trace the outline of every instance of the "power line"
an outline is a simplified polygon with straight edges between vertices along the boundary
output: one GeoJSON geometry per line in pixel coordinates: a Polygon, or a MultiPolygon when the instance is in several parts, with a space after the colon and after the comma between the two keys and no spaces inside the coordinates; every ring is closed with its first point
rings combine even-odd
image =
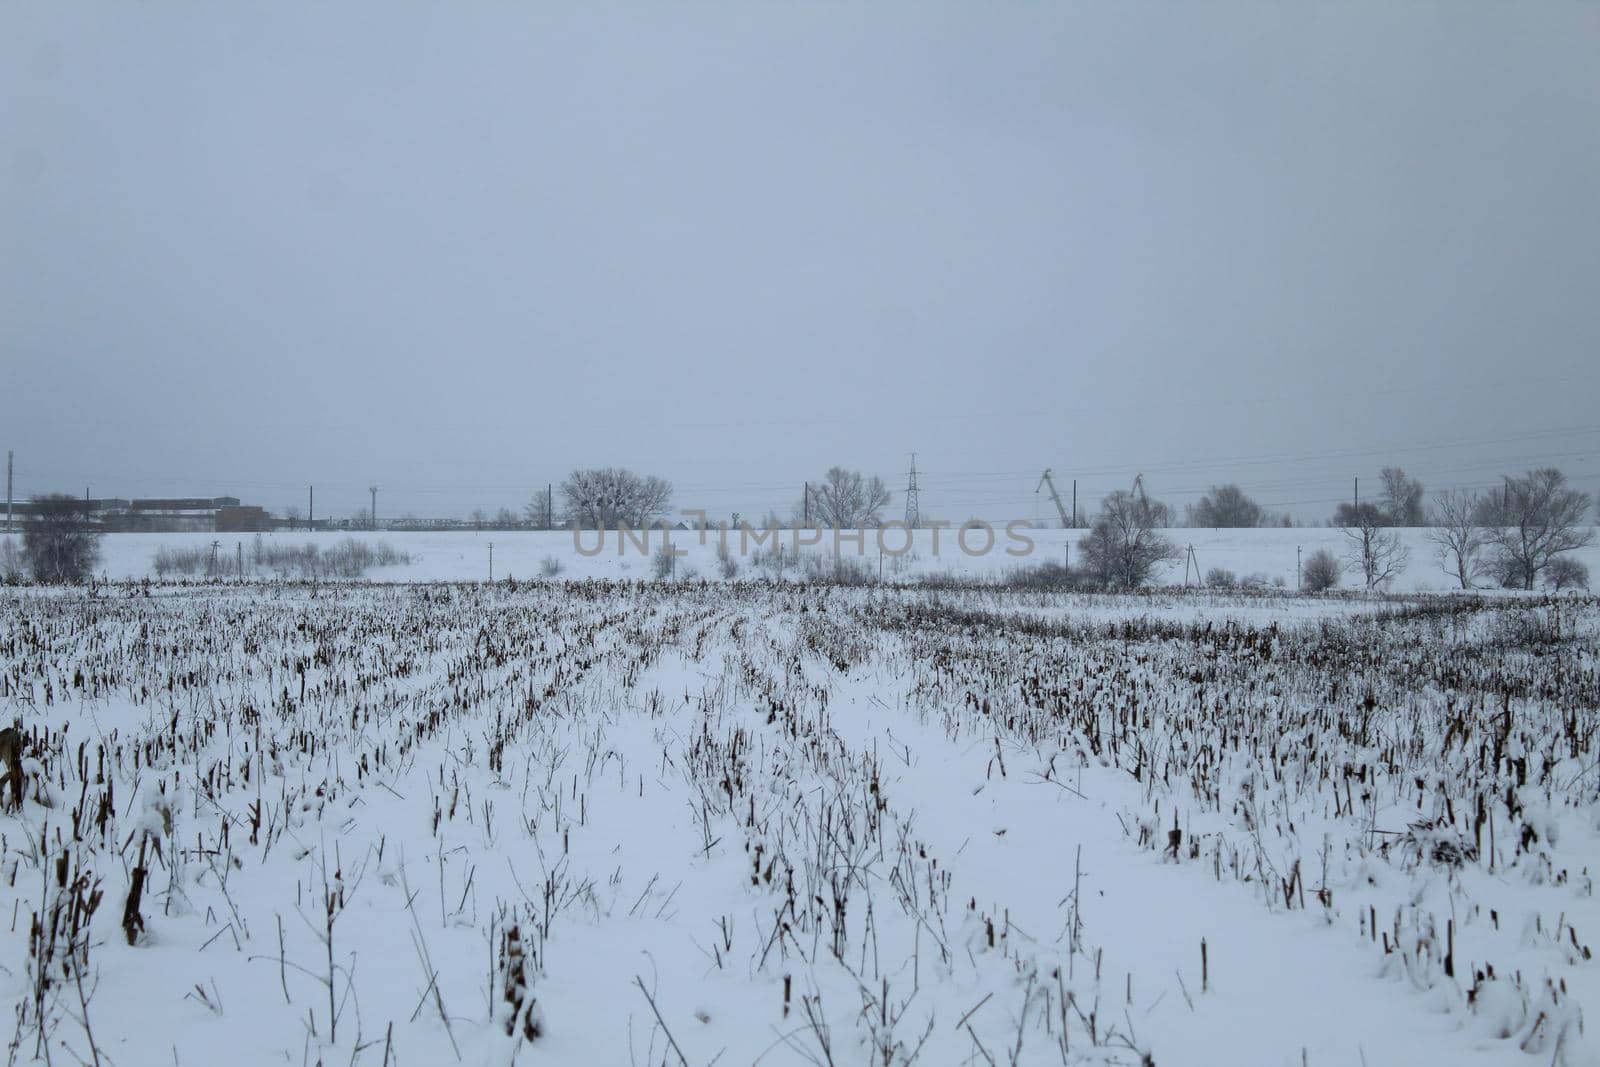
{"type": "MultiPolygon", "coordinates": [[[[1122,476],[1131,468],[1161,474],[1218,467],[1346,459],[1377,455],[1387,455],[1600,434],[1600,426],[1550,428],[1509,435],[1377,445],[1306,452],[1286,452],[1229,456],[1189,457],[1177,462],[1145,455],[1089,468],[1075,463],[1074,471],[1080,476],[1122,476]]],[[[207,476],[189,478],[128,476],[78,470],[51,474],[48,469],[34,478],[81,485],[85,480],[100,484],[130,481],[153,485],[192,485],[206,481],[227,488],[300,491],[305,483],[207,476]]],[[[410,494],[443,494],[498,491],[533,493],[533,483],[523,480],[500,482],[424,483],[390,482],[389,491],[410,494]]],[[[701,489],[724,492],[786,491],[789,482],[703,480],[699,481],[674,481],[675,490],[701,489]]],[[[919,480],[919,485],[955,485],[1011,477],[1032,477],[1030,469],[991,471],[956,471],[919,480]]],[[[320,481],[325,490],[353,492],[370,489],[369,484],[320,481]]]]}

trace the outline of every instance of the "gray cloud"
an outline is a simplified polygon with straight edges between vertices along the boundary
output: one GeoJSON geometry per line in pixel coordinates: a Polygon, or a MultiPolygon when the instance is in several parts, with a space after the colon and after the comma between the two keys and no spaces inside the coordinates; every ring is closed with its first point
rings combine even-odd
{"type": "Polygon", "coordinates": [[[1552,459],[1590,488],[1600,474],[1599,371],[1600,6],[1592,4],[803,4],[542,5],[53,3],[0,4],[0,350],[5,354],[6,433],[25,491],[92,485],[97,493],[226,492],[279,508],[315,480],[320,507],[350,511],[380,482],[382,511],[434,513],[512,504],[574,465],[625,463],[675,480],[680,504],[752,511],[788,505],[801,480],[840,460],[898,480],[910,450],[919,452],[927,513],[1032,515],[1036,471],[1050,464],[1091,499],[1139,471],[1175,503],[1211,481],[1238,480],[1308,518],[1325,515],[1352,475],[1398,460],[1434,484],[1487,482],[1504,469],[1552,459]]]}

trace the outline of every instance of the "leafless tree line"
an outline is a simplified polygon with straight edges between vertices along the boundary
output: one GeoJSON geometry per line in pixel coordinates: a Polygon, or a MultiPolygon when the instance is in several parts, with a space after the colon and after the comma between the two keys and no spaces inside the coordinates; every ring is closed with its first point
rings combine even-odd
{"type": "Polygon", "coordinates": [[[1557,588],[1587,584],[1587,574],[1582,565],[1567,554],[1594,543],[1594,528],[1583,525],[1592,504],[1589,495],[1569,487],[1561,470],[1540,467],[1519,477],[1507,477],[1500,488],[1485,494],[1456,490],[1438,495],[1427,536],[1441,562],[1463,588],[1470,588],[1478,578],[1488,578],[1496,585],[1530,590],[1541,577],[1557,588]]]}

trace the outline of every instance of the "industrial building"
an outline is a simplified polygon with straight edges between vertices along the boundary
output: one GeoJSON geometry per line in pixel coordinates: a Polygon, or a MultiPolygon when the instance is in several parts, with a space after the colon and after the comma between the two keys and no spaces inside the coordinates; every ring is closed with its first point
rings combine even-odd
{"type": "MultiPolygon", "coordinates": [[[[144,499],[88,498],[73,501],[73,507],[106,532],[258,532],[273,529],[274,521],[262,507],[242,506],[238,497],[220,496],[212,498],[148,498],[144,499]]],[[[21,523],[42,510],[42,505],[32,500],[13,502],[12,509],[15,521],[21,523]]]]}

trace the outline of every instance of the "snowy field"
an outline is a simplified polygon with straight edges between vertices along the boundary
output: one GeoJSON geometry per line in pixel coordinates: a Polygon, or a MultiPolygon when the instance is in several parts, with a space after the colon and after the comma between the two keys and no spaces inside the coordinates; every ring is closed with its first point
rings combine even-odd
{"type": "MultiPolygon", "coordinates": [[[[409,556],[408,564],[372,569],[366,577],[380,581],[481,581],[489,577],[492,544],[494,578],[537,579],[546,560],[558,561],[563,578],[639,579],[652,576],[651,558],[630,541],[619,552],[617,534],[609,534],[599,552],[596,534],[585,533],[575,542],[572,532],[485,532],[445,533],[276,533],[261,536],[267,546],[332,548],[352,535],[359,541],[384,543],[409,556]]],[[[1022,555],[1023,543],[996,526],[992,546],[987,552],[983,530],[970,531],[963,548],[956,530],[941,531],[936,549],[933,531],[919,530],[908,552],[895,556],[906,545],[904,532],[886,531],[882,573],[889,581],[943,574],[995,577],[1026,564],[1067,561],[1083,531],[1038,529],[1025,532],[1033,545],[1022,555]]],[[[1220,566],[1242,579],[1254,575],[1295,588],[1297,548],[1307,557],[1321,547],[1343,557],[1350,542],[1337,528],[1267,529],[1227,530],[1176,529],[1167,532],[1181,551],[1191,545],[1201,574],[1220,566]]],[[[112,580],[151,577],[159,550],[206,549],[215,541],[222,569],[227,572],[242,553],[248,565],[256,534],[112,534],[103,539],[102,575],[112,580]]],[[[1398,530],[1410,554],[1410,564],[1391,588],[1399,592],[1446,591],[1458,587],[1453,575],[1442,568],[1423,529],[1398,530]]],[[[686,554],[676,562],[678,578],[687,575],[713,580],[720,578],[716,531],[708,533],[703,545],[697,532],[673,531],[672,546],[686,554]]],[[[840,542],[840,554],[877,574],[880,564],[876,533],[868,531],[860,548],[853,539],[840,542]]],[[[737,531],[728,533],[729,554],[746,578],[760,574],[751,557],[768,546],[741,544],[737,531]]],[[[1600,540],[1572,555],[1600,577],[1600,540]]],[[[1186,567],[1181,561],[1166,567],[1159,581],[1182,586],[1186,567]]],[[[830,556],[835,551],[831,532],[819,544],[801,548],[806,554],[830,556]]],[[[649,553],[660,550],[660,532],[650,533],[649,553]]],[[[793,531],[784,533],[784,551],[793,549],[793,531]]],[[[1347,572],[1342,585],[1348,589],[1357,579],[1347,572]]]]}
{"type": "MultiPolygon", "coordinates": [[[[1285,1064],[1592,1064],[1600,1062],[1600,913],[1593,887],[1600,847],[1600,608],[1593,599],[1426,597],[1370,601],[1175,593],[1121,597],[903,590],[535,583],[522,585],[154,587],[101,592],[0,590],[0,700],[23,727],[28,785],[22,809],[0,815],[8,911],[0,975],[13,1010],[8,1062],[143,1064],[1285,1064]]],[[[407,578],[467,577],[489,536],[406,537],[407,578]]],[[[135,575],[163,538],[109,538],[109,572],[135,575]]],[[[509,572],[532,574],[546,548],[539,535],[503,536],[509,572]]],[[[1200,548],[1205,565],[1229,565],[1221,535],[1200,548]]]]}

